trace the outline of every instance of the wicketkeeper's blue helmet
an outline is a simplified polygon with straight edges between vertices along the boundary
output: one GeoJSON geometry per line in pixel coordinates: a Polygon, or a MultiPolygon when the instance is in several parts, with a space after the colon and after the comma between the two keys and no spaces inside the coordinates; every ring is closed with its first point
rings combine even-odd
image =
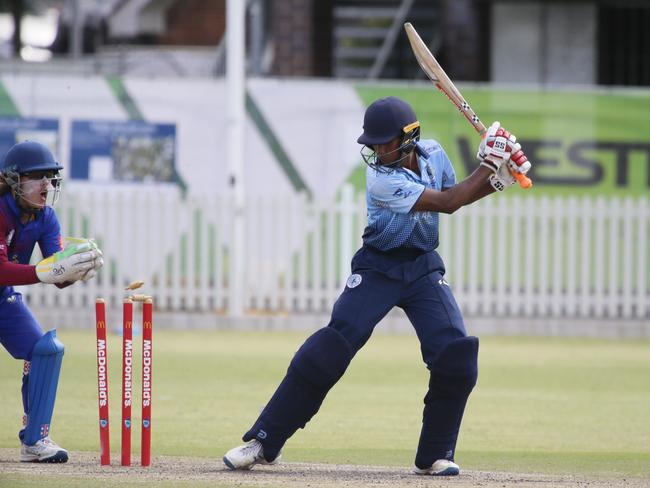
{"type": "Polygon", "coordinates": [[[5,157],[2,169],[3,174],[11,172],[19,174],[18,175],[35,171],[45,171],[50,170],[55,171],[59,171],[64,168],[60,163],[56,161],[51,151],[44,145],[35,141],[24,141],[13,146],[7,153],[5,157]]]}
{"type": "Polygon", "coordinates": [[[48,177],[53,188],[52,195],[52,205],[57,202],[60,192],[60,188],[61,178],[59,174],[63,167],[55,158],[51,151],[44,145],[35,141],[26,141],[13,145],[5,156],[2,167],[0,170],[0,175],[9,187],[15,192],[17,196],[22,196],[22,192],[20,182],[21,176],[33,172],[51,171],[53,175],[48,177]]]}
{"type": "Polygon", "coordinates": [[[403,138],[397,151],[401,152],[403,156],[389,166],[380,164],[374,150],[370,153],[365,152],[363,148],[361,153],[365,163],[378,170],[387,169],[392,169],[401,165],[416,146],[420,136],[420,124],[412,107],[405,101],[397,97],[392,96],[376,100],[367,109],[364,116],[363,132],[356,141],[371,149],[375,145],[388,143],[399,137],[403,138]]]}

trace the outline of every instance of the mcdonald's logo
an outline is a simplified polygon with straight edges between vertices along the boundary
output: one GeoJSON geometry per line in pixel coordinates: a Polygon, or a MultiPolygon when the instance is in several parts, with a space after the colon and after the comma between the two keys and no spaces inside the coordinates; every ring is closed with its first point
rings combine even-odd
{"type": "Polygon", "coordinates": [[[152,328],[152,324],[151,321],[145,321],[143,327],[146,329],[150,329],[152,328]]]}
{"type": "Polygon", "coordinates": [[[103,321],[97,321],[97,328],[101,329],[105,329],[106,327],[105,322],[103,321]]]}
{"type": "Polygon", "coordinates": [[[124,328],[129,329],[133,328],[132,327],[132,323],[131,321],[127,321],[124,325],[124,328]]]}

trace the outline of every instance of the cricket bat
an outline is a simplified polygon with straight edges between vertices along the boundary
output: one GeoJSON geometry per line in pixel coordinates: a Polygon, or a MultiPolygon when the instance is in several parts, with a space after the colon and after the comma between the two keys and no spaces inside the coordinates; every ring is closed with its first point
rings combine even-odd
{"type": "MultiPolygon", "coordinates": [[[[479,134],[482,138],[487,130],[484,125],[442,68],[421,38],[411,23],[407,22],[404,26],[410,43],[415,56],[420,66],[434,84],[460,111],[479,134]]],[[[517,180],[522,188],[527,189],[531,188],[533,183],[527,176],[513,171],[512,174],[517,180]]]]}

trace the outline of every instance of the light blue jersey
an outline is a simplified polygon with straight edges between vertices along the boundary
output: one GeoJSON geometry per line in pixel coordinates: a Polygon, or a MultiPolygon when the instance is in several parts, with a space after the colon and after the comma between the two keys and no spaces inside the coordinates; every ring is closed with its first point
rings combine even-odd
{"type": "Polygon", "coordinates": [[[368,225],[364,231],[363,240],[364,244],[383,251],[399,248],[419,249],[426,252],[434,250],[438,245],[438,231],[439,217],[437,212],[410,211],[426,187],[440,191],[456,184],[456,176],[450,161],[440,144],[434,140],[422,140],[419,144],[430,158],[418,157],[420,176],[405,168],[399,168],[389,172],[381,172],[369,167],[366,172],[366,196],[368,215],[368,225]]]}

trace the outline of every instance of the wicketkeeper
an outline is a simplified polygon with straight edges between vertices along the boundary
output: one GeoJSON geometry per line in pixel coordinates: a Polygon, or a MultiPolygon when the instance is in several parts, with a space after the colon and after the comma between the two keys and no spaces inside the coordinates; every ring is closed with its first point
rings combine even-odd
{"type": "Polygon", "coordinates": [[[421,432],[416,454],[414,473],[422,475],[458,475],[459,467],[454,461],[455,448],[466,402],[477,381],[478,338],[467,335],[461,314],[445,276],[445,266],[437,252],[439,211],[449,214],[496,191],[504,190],[516,182],[511,172],[527,173],[531,166],[514,137],[496,122],[489,128],[478,149],[479,166],[469,177],[458,183],[451,163],[440,144],[434,140],[420,140],[420,125],[411,106],[399,98],[389,97],[376,100],[366,109],[362,135],[358,138],[366,164],[366,192],[368,224],[363,235],[363,244],[352,260],[352,271],[344,290],[334,306],[330,323],[310,336],[293,357],[285,377],[256,421],[243,437],[247,443],[227,452],[223,459],[230,469],[250,469],[256,464],[272,464],[278,462],[284,443],[316,414],[328,392],[342,376],[354,356],[370,337],[376,324],[396,305],[403,309],[416,331],[424,362],[431,373],[425,398],[421,432]]]}
{"type": "Polygon", "coordinates": [[[57,162],[48,148],[37,142],[27,141],[14,145],[7,153],[0,171],[0,342],[15,359],[24,360],[22,383],[22,397],[24,409],[23,426],[19,433],[21,444],[20,460],[24,462],[67,462],[69,453],[50,439],[49,435],[64,347],[57,338],[55,329],[44,334],[19,292],[14,291],[14,286],[47,283],[63,288],[79,280],[86,281],[92,278],[103,264],[102,253],[91,239],[69,238],[64,249],[58,219],[52,207],[59,197],[62,166],[57,162]],[[36,243],[45,258],[34,266],[29,264],[36,243]]]}

